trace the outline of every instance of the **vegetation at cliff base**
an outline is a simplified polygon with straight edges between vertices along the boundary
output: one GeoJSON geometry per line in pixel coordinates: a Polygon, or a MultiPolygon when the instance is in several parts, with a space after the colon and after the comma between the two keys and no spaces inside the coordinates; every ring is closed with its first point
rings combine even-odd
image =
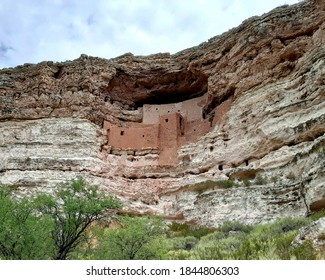
{"type": "MultiPolygon", "coordinates": [[[[37,193],[33,195],[20,195],[15,189],[0,185],[0,259],[16,260],[31,259],[88,259],[131,260],[135,259],[146,260],[150,259],[191,260],[219,260],[302,259],[325,259],[325,253],[315,251],[311,242],[307,241],[293,245],[293,241],[301,228],[324,216],[325,212],[319,212],[309,217],[303,218],[281,218],[271,223],[255,225],[246,225],[236,221],[227,221],[217,228],[211,228],[185,223],[178,223],[174,222],[167,225],[162,217],[113,214],[122,207],[121,202],[115,197],[106,195],[99,191],[98,187],[89,184],[81,177],[63,184],[59,185],[52,194],[44,193],[37,193]]],[[[320,235],[320,239],[325,239],[324,235],[320,235]]]]}
{"type": "Polygon", "coordinates": [[[161,246],[165,233],[164,225],[162,219],[157,217],[147,217],[149,216],[138,217],[120,216],[115,219],[115,224],[113,228],[109,228],[105,230],[100,234],[98,236],[97,240],[99,245],[92,250],[93,256],[97,259],[127,260],[140,259],[146,260],[155,259],[161,259],[163,254],[161,251],[165,250],[161,246]]]}
{"type": "Polygon", "coordinates": [[[96,227],[96,244],[80,248],[75,258],[84,259],[144,259],[195,260],[303,260],[325,259],[325,255],[315,251],[311,243],[307,241],[293,247],[292,243],[301,227],[308,225],[312,222],[313,218],[283,218],[271,223],[260,225],[245,225],[235,221],[228,221],[216,229],[186,224],[173,223],[168,226],[164,226],[161,219],[153,217],[127,217],[118,217],[118,223],[109,228],[96,227]]]}
{"type": "Polygon", "coordinates": [[[27,198],[18,199],[14,197],[12,189],[5,187],[0,187],[0,259],[15,260],[32,259],[48,259],[50,256],[50,252],[53,252],[54,245],[50,237],[51,236],[51,232],[50,228],[53,226],[53,222],[46,216],[39,216],[36,211],[34,201],[27,198]]]}
{"type": "Polygon", "coordinates": [[[112,196],[106,196],[98,190],[97,186],[89,185],[83,178],[78,178],[64,184],[59,185],[55,190],[53,194],[40,193],[33,196],[20,198],[14,194],[14,190],[4,186],[0,187],[0,259],[67,259],[72,251],[81,243],[85,241],[87,231],[93,222],[101,219],[106,216],[107,210],[120,208],[121,204],[119,200],[112,196]]]}

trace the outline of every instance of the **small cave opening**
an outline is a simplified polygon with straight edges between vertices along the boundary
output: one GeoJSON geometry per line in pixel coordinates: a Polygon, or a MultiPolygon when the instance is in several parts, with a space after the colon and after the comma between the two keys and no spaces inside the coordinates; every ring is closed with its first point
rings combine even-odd
{"type": "Polygon", "coordinates": [[[57,79],[61,78],[63,71],[63,67],[61,66],[59,66],[57,70],[54,74],[55,75],[53,75],[55,79],[57,79]]]}
{"type": "Polygon", "coordinates": [[[247,166],[249,165],[249,160],[247,158],[244,162],[246,167],[247,166]]]}
{"type": "Polygon", "coordinates": [[[223,169],[223,165],[221,164],[219,164],[218,168],[221,172],[223,169]]]}

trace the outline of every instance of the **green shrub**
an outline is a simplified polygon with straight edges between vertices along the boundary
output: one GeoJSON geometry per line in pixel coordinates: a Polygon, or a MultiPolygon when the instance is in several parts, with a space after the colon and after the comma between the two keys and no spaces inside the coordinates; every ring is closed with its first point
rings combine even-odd
{"type": "Polygon", "coordinates": [[[283,218],[272,223],[253,226],[244,225],[239,222],[226,222],[215,232],[201,238],[194,250],[194,257],[197,259],[235,259],[242,260],[265,259],[291,259],[314,258],[315,252],[307,246],[300,248],[295,248],[293,252],[290,248],[293,240],[297,234],[299,228],[308,224],[311,220],[304,218],[283,218]],[[307,250],[305,254],[302,253],[304,247],[307,250]]]}
{"type": "Polygon", "coordinates": [[[257,241],[253,239],[251,240],[247,238],[242,242],[240,247],[236,251],[232,252],[232,258],[238,260],[248,260],[257,259],[256,253],[259,251],[260,251],[261,246],[257,241]]]}
{"type": "Polygon", "coordinates": [[[217,230],[213,232],[202,237],[201,236],[200,242],[206,243],[211,242],[213,242],[226,238],[228,235],[229,234],[224,232],[217,230]]]}
{"type": "Polygon", "coordinates": [[[146,216],[142,217],[133,217],[123,216],[118,218],[118,225],[114,228],[110,228],[98,239],[98,243],[94,251],[94,255],[96,259],[123,260],[130,260],[137,259],[141,260],[158,259],[162,259],[164,254],[164,238],[163,238],[165,231],[162,219],[156,218],[151,218],[146,216]]]}
{"type": "Polygon", "coordinates": [[[168,231],[173,233],[177,235],[186,236],[188,231],[190,227],[189,224],[185,223],[178,223],[173,221],[168,227],[168,231]]]}
{"type": "Polygon", "coordinates": [[[275,235],[297,230],[304,226],[308,225],[310,222],[310,220],[306,218],[297,218],[285,217],[275,221],[275,222],[270,224],[270,228],[271,227],[273,232],[275,235]]]}
{"type": "Polygon", "coordinates": [[[251,226],[243,224],[238,221],[225,221],[219,229],[218,227],[218,230],[227,234],[232,231],[233,232],[243,232],[247,233],[251,231],[254,228],[251,226]]]}
{"type": "Polygon", "coordinates": [[[243,182],[244,186],[249,187],[251,185],[251,181],[248,179],[243,179],[243,182]]]}
{"type": "Polygon", "coordinates": [[[310,217],[313,221],[315,221],[323,217],[325,217],[325,209],[315,212],[313,212],[310,217]]]}
{"type": "Polygon", "coordinates": [[[295,218],[285,217],[287,218],[282,218],[275,221],[271,223],[260,225],[256,225],[252,231],[251,236],[256,239],[264,241],[269,240],[270,238],[274,239],[278,237],[279,236],[291,231],[295,231],[308,224],[309,223],[309,219],[305,218],[295,218]]]}
{"type": "Polygon", "coordinates": [[[244,233],[236,233],[238,234],[233,234],[225,238],[213,241],[213,239],[206,243],[203,239],[198,243],[193,252],[194,259],[208,260],[219,259],[233,259],[233,255],[241,246],[246,234],[244,233]]]}
{"type": "Polygon", "coordinates": [[[107,216],[107,210],[119,209],[122,206],[120,200],[113,196],[107,196],[107,194],[99,190],[98,186],[88,184],[85,179],[81,177],[77,178],[59,185],[55,189],[53,195],[44,194],[39,194],[36,199],[37,208],[39,213],[50,218],[53,222],[53,226],[51,230],[51,236],[55,244],[54,259],[63,260],[69,258],[69,256],[79,243],[81,243],[86,236],[87,229],[96,221],[100,220],[107,216]]]}
{"type": "Polygon", "coordinates": [[[0,259],[7,260],[24,260],[51,259],[54,249],[54,243],[51,237],[51,229],[53,226],[53,222],[46,216],[40,216],[36,208],[35,197],[28,197],[18,198],[15,194],[13,189],[5,186],[0,186],[0,259]]]}
{"type": "Polygon", "coordinates": [[[167,253],[167,258],[170,260],[187,260],[192,259],[192,251],[184,250],[172,250],[167,253]]]}
{"type": "Polygon", "coordinates": [[[190,228],[189,235],[192,236],[197,237],[195,238],[200,238],[216,230],[213,228],[206,227],[202,226],[194,226],[190,228]]]}
{"type": "Polygon", "coordinates": [[[218,186],[219,186],[223,188],[230,188],[235,186],[236,185],[234,181],[230,180],[219,180],[221,181],[217,181],[218,186]]]}
{"type": "Polygon", "coordinates": [[[254,181],[256,185],[263,185],[267,184],[267,181],[265,177],[259,174],[260,175],[257,175],[254,181]]]}
{"type": "Polygon", "coordinates": [[[179,237],[173,238],[172,243],[172,248],[175,250],[191,250],[195,247],[199,240],[193,236],[188,236],[184,237],[179,237]]]}
{"type": "Polygon", "coordinates": [[[304,241],[303,243],[292,249],[291,250],[291,254],[298,260],[315,260],[317,259],[317,255],[312,245],[312,242],[310,241],[304,241]]]}
{"type": "Polygon", "coordinates": [[[196,238],[200,238],[214,231],[215,231],[215,229],[207,227],[201,226],[190,225],[187,223],[180,223],[174,222],[168,226],[168,234],[172,236],[177,236],[181,237],[181,236],[185,237],[186,236],[192,236],[196,238]]]}
{"type": "Polygon", "coordinates": [[[306,242],[294,248],[291,244],[301,227],[305,226],[311,222],[311,218],[294,218],[286,217],[275,221],[271,223],[252,226],[242,224],[237,221],[227,221],[213,232],[201,237],[199,241],[192,250],[188,254],[184,248],[185,240],[178,240],[178,244],[174,249],[174,255],[179,259],[185,258],[190,259],[213,260],[225,260],[229,259],[238,260],[250,260],[305,259],[316,259],[316,253],[310,243],[306,242]],[[175,252],[176,248],[181,248],[175,252]]]}
{"type": "Polygon", "coordinates": [[[216,246],[205,246],[207,247],[202,247],[196,248],[196,250],[194,252],[194,259],[201,260],[221,260],[226,259],[224,252],[221,252],[220,248],[216,246]]]}
{"type": "Polygon", "coordinates": [[[292,259],[292,255],[289,249],[291,246],[291,244],[294,239],[297,235],[298,230],[294,230],[283,234],[274,239],[274,243],[276,248],[276,251],[280,259],[284,260],[288,260],[292,259]]]}

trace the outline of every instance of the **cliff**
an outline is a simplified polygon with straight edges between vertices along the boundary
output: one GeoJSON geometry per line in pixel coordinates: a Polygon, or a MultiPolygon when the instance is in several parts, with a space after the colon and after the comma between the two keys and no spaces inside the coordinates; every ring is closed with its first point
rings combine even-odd
{"type": "Polygon", "coordinates": [[[118,195],[125,203],[125,210],[162,214],[171,219],[185,220],[206,225],[216,226],[226,220],[239,220],[248,223],[266,222],[281,216],[301,216],[325,207],[324,163],[325,159],[325,0],[309,0],[295,5],[279,7],[262,16],[248,19],[239,26],[200,45],[172,55],[167,53],[140,57],[128,54],[109,60],[82,55],[79,59],[62,63],[46,62],[0,70],[0,181],[4,184],[13,185],[26,192],[36,189],[51,189],[59,182],[82,175],[111,193],[118,195]]]}

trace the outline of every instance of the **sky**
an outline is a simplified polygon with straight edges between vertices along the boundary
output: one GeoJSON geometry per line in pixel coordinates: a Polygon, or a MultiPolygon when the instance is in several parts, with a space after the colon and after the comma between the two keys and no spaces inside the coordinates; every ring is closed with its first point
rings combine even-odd
{"type": "Polygon", "coordinates": [[[58,61],[73,60],[84,54],[106,58],[112,58],[130,52],[136,55],[147,55],[162,52],[174,53],[197,45],[238,25],[244,20],[252,16],[261,15],[278,6],[298,3],[300,0],[0,0],[0,68],[12,67],[26,63],[37,63],[45,60],[58,61]]]}

